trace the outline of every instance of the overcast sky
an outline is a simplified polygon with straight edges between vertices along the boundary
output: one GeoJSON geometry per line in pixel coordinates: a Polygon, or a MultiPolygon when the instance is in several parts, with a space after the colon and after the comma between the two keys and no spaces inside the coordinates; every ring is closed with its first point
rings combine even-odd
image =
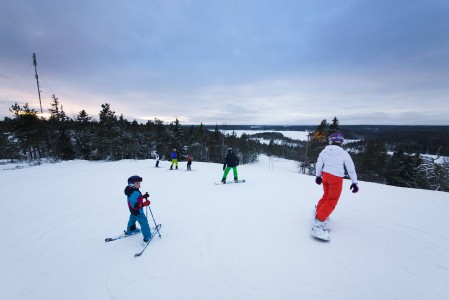
{"type": "Polygon", "coordinates": [[[0,117],[13,117],[8,109],[16,102],[22,105],[26,103],[40,112],[32,56],[36,52],[43,110],[48,113],[53,93],[58,98],[68,116],[73,117],[83,109],[97,120],[102,104],[109,103],[118,116],[122,114],[129,120],[147,121],[157,118],[170,122],[177,118],[184,124],[319,124],[322,119],[330,120],[336,115],[342,125],[369,124],[449,125],[449,0],[443,0],[198,0],[84,0],[72,1],[50,0],[2,0],[0,10],[0,117]]]}

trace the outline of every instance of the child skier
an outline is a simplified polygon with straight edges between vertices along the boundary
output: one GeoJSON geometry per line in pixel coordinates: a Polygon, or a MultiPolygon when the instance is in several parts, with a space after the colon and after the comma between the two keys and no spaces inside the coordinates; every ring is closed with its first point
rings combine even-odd
{"type": "Polygon", "coordinates": [[[173,166],[174,164],[176,165],[176,169],[178,169],[178,159],[177,150],[178,149],[174,148],[171,154],[172,160],[171,167],[170,165],[170,170],[173,170],[173,166]]]}
{"type": "Polygon", "coordinates": [[[130,215],[127,227],[126,233],[130,233],[137,230],[136,225],[136,220],[140,225],[142,234],[145,242],[149,241],[152,237],[151,231],[148,222],[147,218],[143,211],[143,207],[150,205],[150,201],[148,200],[149,194],[145,193],[143,196],[139,190],[142,178],[136,175],[128,178],[128,184],[124,191],[125,195],[127,196],[128,206],[130,211],[130,215]],[[144,203],[144,198],[146,200],[144,203]]]}
{"type": "Polygon", "coordinates": [[[191,156],[189,155],[188,154],[187,161],[187,170],[191,170],[192,160],[191,156]]]}
{"type": "Polygon", "coordinates": [[[359,191],[357,177],[354,164],[348,152],[340,147],[344,141],[344,137],[342,133],[332,133],[329,137],[329,145],[324,148],[319,155],[316,165],[316,177],[315,182],[319,185],[323,184],[324,193],[317,205],[312,231],[312,235],[326,240],[330,239],[327,219],[335,208],[339,199],[342,189],[343,179],[346,169],[352,182],[350,188],[354,194],[359,191]]]}
{"type": "Polygon", "coordinates": [[[238,180],[238,176],[237,167],[239,164],[239,160],[238,158],[233,151],[232,148],[228,148],[224,163],[223,168],[224,173],[221,181],[224,185],[226,183],[226,179],[228,174],[232,167],[234,179],[235,182],[239,181],[238,180]]]}

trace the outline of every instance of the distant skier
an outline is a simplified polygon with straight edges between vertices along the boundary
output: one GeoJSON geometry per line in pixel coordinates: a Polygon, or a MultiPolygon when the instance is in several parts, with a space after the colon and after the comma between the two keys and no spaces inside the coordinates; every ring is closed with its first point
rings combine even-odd
{"type": "Polygon", "coordinates": [[[316,165],[316,177],[315,182],[319,185],[323,184],[324,193],[317,205],[312,231],[312,235],[324,239],[329,240],[329,227],[327,221],[328,216],[332,213],[336,206],[342,191],[343,178],[345,174],[345,167],[352,182],[350,188],[354,194],[359,191],[357,176],[354,164],[348,152],[340,147],[344,141],[344,137],[342,133],[337,132],[330,135],[329,140],[330,145],[326,146],[319,155],[316,165]]]}
{"type": "Polygon", "coordinates": [[[158,152],[155,152],[155,158],[156,162],[155,167],[159,167],[159,163],[160,159],[158,152]]]}
{"type": "Polygon", "coordinates": [[[187,170],[191,170],[192,160],[191,156],[189,155],[188,154],[187,161],[187,170]]]}
{"type": "Polygon", "coordinates": [[[172,161],[170,168],[170,170],[173,170],[173,166],[174,164],[176,165],[176,169],[178,169],[178,155],[177,150],[175,147],[171,153],[172,161]]]}
{"type": "Polygon", "coordinates": [[[235,182],[239,181],[238,180],[238,176],[237,167],[239,164],[239,160],[235,153],[233,152],[232,148],[228,148],[223,167],[224,173],[221,181],[224,185],[226,183],[226,179],[228,174],[232,167],[234,179],[235,182]]]}
{"type": "Polygon", "coordinates": [[[146,192],[143,196],[139,190],[142,178],[136,175],[128,178],[128,184],[125,189],[124,192],[127,197],[129,212],[130,210],[130,215],[127,227],[126,233],[130,233],[137,230],[136,225],[137,221],[140,225],[142,234],[145,242],[149,241],[153,237],[148,222],[147,218],[144,213],[143,208],[145,206],[150,206],[150,201],[148,200],[149,194],[146,192]],[[144,203],[144,199],[146,200],[144,203]]]}

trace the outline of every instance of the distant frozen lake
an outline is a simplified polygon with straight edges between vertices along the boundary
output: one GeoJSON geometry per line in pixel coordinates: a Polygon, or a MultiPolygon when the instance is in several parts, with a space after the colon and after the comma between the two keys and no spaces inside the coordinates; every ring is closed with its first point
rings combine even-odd
{"type": "Polygon", "coordinates": [[[224,134],[232,134],[234,131],[239,138],[243,133],[245,133],[249,135],[260,133],[270,132],[274,132],[283,134],[285,137],[290,138],[296,140],[307,141],[307,136],[308,132],[306,131],[285,131],[265,130],[222,130],[220,131],[224,134]]]}

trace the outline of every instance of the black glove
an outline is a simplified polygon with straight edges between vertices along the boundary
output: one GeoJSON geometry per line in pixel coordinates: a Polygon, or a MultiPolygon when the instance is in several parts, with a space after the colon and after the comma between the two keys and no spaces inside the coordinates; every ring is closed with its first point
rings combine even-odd
{"type": "Polygon", "coordinates": [[[321,185],[322,181],[322,178],[320,176],[316,176],[315,180],[316,184],[321,185]]]}
{"type": "Polygon", "coordinates": [[[350,187],[350,190],[352,190],[352,193],[357,193],[359,190],[359,188],[357,184],[353,183],[352,183],[350,187]]]}
{"type": "Polygon", "coordinates": [[[146,199],[150,196],[149,195],[148,192],[147,192],[143,195],[141,196],[146,199]]]}
{"type": "Polygon", "coordinates": [[[223,172],[225,170],[226,166],[227,165],[223,165],[223,172]]]}

